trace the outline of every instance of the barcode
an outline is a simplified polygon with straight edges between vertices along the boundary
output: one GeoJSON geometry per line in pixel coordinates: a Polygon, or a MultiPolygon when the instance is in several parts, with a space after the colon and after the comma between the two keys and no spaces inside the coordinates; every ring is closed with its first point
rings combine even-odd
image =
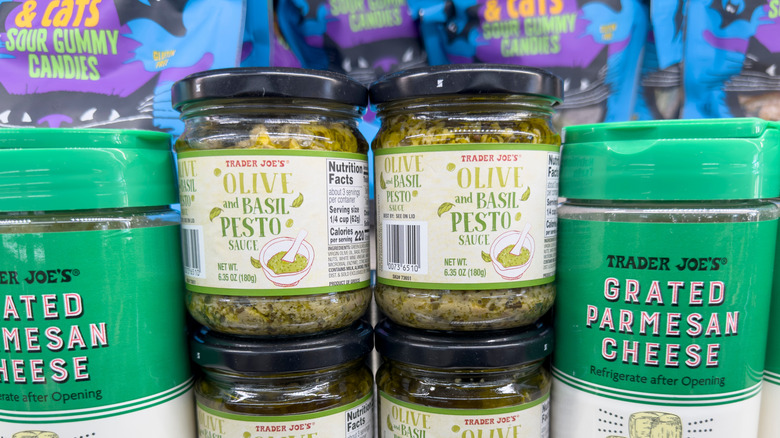
{"type": "Polygon", "coordinates": [[[420,254],[420,225],[397,225],[389,224],[386,226],[387,244],[387,259],[388,263],[397,264],[406,264],[419,266],[420,254]]]}
{"type": "Polygon", "coordinates": [[[424,223],[384,223],[384,234],[383,238],[385,249],[384,265],[386,270],[395,271],[422,273],[427,271],[427,253],[425,245],[427,241],[427,228],[424,223]]]}
{"type": "Polygon", "coordinates": [[[203,238],[202,228],[198,226],[182,226],[182,251],[184,272],[186,276],[204,278],[205,274],[203,269],[204,261],[204,254],[202,242],[203,238]]]}

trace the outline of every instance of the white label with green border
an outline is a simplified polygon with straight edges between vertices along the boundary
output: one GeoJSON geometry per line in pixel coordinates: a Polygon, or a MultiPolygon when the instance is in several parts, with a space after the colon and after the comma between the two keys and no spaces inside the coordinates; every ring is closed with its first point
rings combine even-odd
{"type": "Polygon", "coordinates": [[[179,226],[168,226],[119,230],[17,234],[0,234],[0,300],[3,320],[0,329],[0,438],[46,437],[51,438],[89,437],[94,438],[163,438],[194,435],[192,379],[188,368],[180,259],[171,256],[179,246],[179,226]]]}
{"type": "Polygon", "coordinates": [[[185,275],[188,289],[200,293],[267,296],[335,292],[359,289],[369,284],[369,252],[368,168],[366,155],[317,151],[256,151],[219,150],[215,151],[192,151],[179,154],[179,176],[181,200],[185,275]],[[297,254],[287,254],[296,240],[301,242],[297,254]]]}
{"type": "Polygon", "coordinates": [[[557,222],[559,147],[552,145],[494,144],[466,144],[382,149],[375,151],[377,218],[377,279],[380,283],[402,287],[434,289],[492,289],[538,285],[553,282],[555,273],[557,222]]]}
{"type": "Polygon", "coordinates": [[[381,391],[380,393],[379,426],[380,438],[547,438],[549,434],[549,395],[525,404],[493,409],[455,409],[433,408],[399,400],[381,391]]]}
{"type": "Polygon", "coordinates": [[[209,408],[197,402],[198,438],[368,438],[372,438],[374,429],[373,418],[373,393],[346,406],[310,414],[279,416],[258,416],[229,413],[209,408]]]}

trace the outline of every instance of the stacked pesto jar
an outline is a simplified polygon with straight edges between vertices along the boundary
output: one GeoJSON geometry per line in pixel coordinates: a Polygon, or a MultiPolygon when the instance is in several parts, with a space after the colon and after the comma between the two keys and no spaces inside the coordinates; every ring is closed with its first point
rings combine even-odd
{"type": "Polygon", "coordinates": [[[553,106],[562,99],[561,80],[545,71],[513,66],[482,64],[423,68],[394,74],[370,86],[371,104],[376,104],[382,125],[374,141],[377,214],[377,302],[381,310],[396,323],[423,329],[468,331],[510,328],[534,323],[552,306],[555,295],[556,216],[560,139],[552,124],[553,106]]]}
{"type": "Polygon", "coordinates": [[[510,436],[522,429],[530,437],[544,437],[548,432],[549,387],[543,361],[552,351],[549,329],[539,321],[555,300],[556,216],[560,139],[552,124],[553,106],[562,100],[561,80],[543,70],[505,65],[481,64],[429,67],[392,74],[371,85],[369,95],[383,123],[373,143],[377,213],[377,282],[375,296],[378,307],[388,318],[377,329],[377,349],[385,361],[378,374],[380,437],[421,436],[432,438],[456,436],[510,436]]]}
{"type": "Polygon", "coordinates": [[[567,127],[561,171],[561,195],[567,199],[559,210],[558,299],[555,312],[556,350],[553,360],[552,437],[703,437],[718,438],[758,436],[759,415],[779,210],[771,199],[780,195],[780,125],[756,119],[637,122],[567,127]]]}
{"type": "Polygon", "coordinates": [[[543,363],[552,350],[552,327],[539,323],[520,329],[489,331],[472,331],[455,334],[451,332],[412,329],[385,320],[376,327],[376,346],[384,361],[377,374],[380,405],[378,428],[380,437],[413,436],[437,438],[442,437],[548,437],[550,377],[543,363]]]}
{"type": "Polygon", "coordinates": [[[173,86],[173,105],[181,112],[186,128],[175,144],[178,155],[188,309],[197,321],[219,331],[237,334],[264,335],[313,333],[347,326],[363,314],[370,301],[369,276],[369,240],[367,143],[356,128],[367,101],[365,87],[339,74],[297,69],[220,69],[191,75],[173,86]]]}
{"type": "Polygon", "coordinates": [[[182,113],[186,128],[175,144],[178,155],[187,306],[194,319],[205,326],[203,337],[195,339],[195,346],[208,345],[209,357],[194,356],[203,371],[197,393],[200,434],[210,436],[215,420],[235,431],[260,432],[249,424],[268,422],[267,432],[353,437],[373,428],[373,415],[364,415],[347,429],[334,429],[332,424],[354,416],[353,407],[361,411],[372,410],[372,385],[366,383],[361,363],[368,351],[353,349],[366,334],[356,322],[366,311],[371,300],[369,284],[369,228],[367,143],[356,128],[367,103],[367,88],[345,76],[330,72],[285,68],[241,68],[201,72],[173,84],[173,106],[182,113]],[[285,349],[301,345],[281,362],[265,350],[285,349]],[[295,399],[304,386],[331,385],[295,399]],[[348,361],[334,352],[350,350],[348,361]],[[237,350],[247,361],[235,363],[237,350]],[[218,356],[224,370],[211,361],[218,356]],[[360,373],[361,385],[351,383],[360,373]],[[320,350],[317,341],[329,344],[320,350]]]}
{"type": "Polygon", "coordinates": [[[196,389],[199,436],[221,436],[238,437],[253,436],[373,437],[373,377],[364,360],[373,347],[372,330],[368,323],[360,323],[353,327],[302,337],[261,338],[224,334],[204,328],[194,335],[191,344],[192,359],[202,371],[196,389]]]}
{"type": "Polygon", "coordinates": [[[191,377],[187,357],[179,234],[179,214],[169,206],[176,201],[175,171],[169,136],[157,132],[36,128],[0,130],[0,289],[3,295],[3,348],[0,361],[0,433],[4,437],[56,437],[94,436],[163,438],[173,436],[192,437],[195,433],[191,377]]]}

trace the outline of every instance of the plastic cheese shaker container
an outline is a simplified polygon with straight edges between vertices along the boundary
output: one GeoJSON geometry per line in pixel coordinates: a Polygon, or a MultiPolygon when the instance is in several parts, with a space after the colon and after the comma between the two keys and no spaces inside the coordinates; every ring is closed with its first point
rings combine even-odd
{"type": "Polygon", "coordinates": [[[779,207],[768,200],[780,195],[780,132],[777,124],[755,119],[668,121],[586,125],[567,128],[561,163],[561,194],[567,201],[559,208],[558,299],[555,312],[556,350],[553,360],[553,437],[587,436],[591,437],[700,436],[719,438],[757,436],[762,371],[764,366],[779,207]]]}
{"type": "Polygon", "coordinates": [[[0,357],[0,435],[11,437],[37,437],[110,436],[115,438],[195,436],[192,383],[187,357],[180,248],[179,214],[168,206],[177,201],[174,164],[169,135],[158,132],[37,128],[0,130],[0,290],[3,296],[3,353],[0,357]]]}
{"type": "Polygon", "coordinates": [[[188,309],[196,321],[225,333],[255,335],[290,335],[331,330],[349,325],[365,312],[372,296],[369,287],[369,232],[367,143],[356,127],[367,102],[366,88],[343,75],[321,71],[280,68],[238,69],[207,71],[187,77],[173,86],[173,102],[185,123],[185,130],[175,144],[178,157],[183,229],[184,263],[188,309]]]}

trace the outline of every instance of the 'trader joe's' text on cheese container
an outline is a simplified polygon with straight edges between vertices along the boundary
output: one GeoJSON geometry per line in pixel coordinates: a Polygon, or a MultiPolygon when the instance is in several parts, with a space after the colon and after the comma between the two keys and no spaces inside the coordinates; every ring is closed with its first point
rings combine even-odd
{"type": "Polygon", "coordinates": [[[367,143],[356,127],[367,102],[367,89],[344,75],[322,71],[285,68],[242,68],[201,72],[173,84],[173,101],[185,123],[185,130],[175,144],[178,155],[188,310],[202,324],[227,333],[255,335],[297,334],[330,330],[349,325],[365,312],[372,296],[369,287],[369,231],[367,143]]]}
{"type": "Polygon", "coordinates": [[[391,74],[370,86],[371,105],[376,104],[382,125],[374,141],[377,215],[377,303],[381,310],[396,323],[418,328],[440,330],[485,330],[514,327],[533,323],[553,305],[555,289],[556,214],[560,137],[551,124],[553,106],[561,100],[562,90],[560,79],[542,70],[504,65],[481,64],[429,67],[391,74]]]}
{"type": "Polygon", "coordinates": [[[561,196],[567,199],[559,209],[558,296],[555,314],[556,351],[553,357],[552,434],[554,438],[584,437],[593,438],[662,436],[672,438],[696,437],[725,438],[757,436],[762,372],[764,367],[772,277],[779,208],[767,199],[780,196],[780,131],[778,125],[757,119],[640,122],[567,127],[561,166],[561,196]]]}
{"type": "Polygon", "coordinates": [[[0,130],[0,291],[3,297],[2,325],[3,341],[0,357],[0,436],[151,438],[195,436],[192,385],[187,358],[179,215],[168,206],[176,201],[175,170],[169,135],[157,132],[36,128],[0,130]]]}

